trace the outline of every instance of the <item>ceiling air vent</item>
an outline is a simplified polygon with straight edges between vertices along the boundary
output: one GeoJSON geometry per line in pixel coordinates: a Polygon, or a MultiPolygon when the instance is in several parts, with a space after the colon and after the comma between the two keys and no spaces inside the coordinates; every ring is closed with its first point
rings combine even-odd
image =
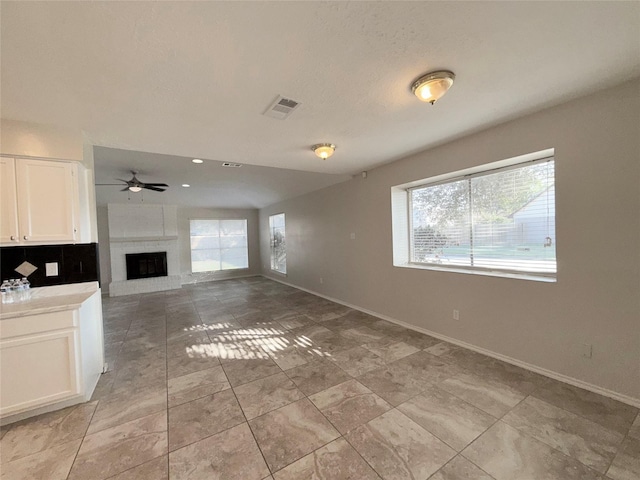
{"type": "Polygon", "coordinates": [[[223,167],[236,168],[237,168],[242,166],[242,164],[235,163],[223,162],[221,166],[223,167]]]}
{"type": "Polygon", "coordinates": [[[284,120],[301,104],[291,99],[286,98],[279,95],[275,100],[268,108],[263,114],[269,117],[284,120]]]}

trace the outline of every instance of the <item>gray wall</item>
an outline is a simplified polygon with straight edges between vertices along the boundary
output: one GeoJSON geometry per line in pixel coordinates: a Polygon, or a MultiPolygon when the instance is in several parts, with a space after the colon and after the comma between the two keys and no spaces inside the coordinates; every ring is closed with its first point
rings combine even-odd
{"type": "MultiPolygon", "coordinates": [[[[640,126],[640,81],[636,81],[512,121],[369,171],[368,175],[262,209],[260,215],[262,264],[264,275],[269,275],[268,215],[284,211],[287,224],[288,275],[284,281],[360,307],[570,377],[640,400],[640,126]],[[542,282],[392,267],[390,186],[554,147],[556,160],[557,283],[542,282]],[[587,359],[581,356],[582,344],[593,344],[593,358],[587,359]],[[452,320],[452,309],[460,310],[460,320],[452,320]]],[[[437,122],[437,104],[430,117],[437,122]]],[[[339,153],[327,161],[341,162],[339,153]]]]}

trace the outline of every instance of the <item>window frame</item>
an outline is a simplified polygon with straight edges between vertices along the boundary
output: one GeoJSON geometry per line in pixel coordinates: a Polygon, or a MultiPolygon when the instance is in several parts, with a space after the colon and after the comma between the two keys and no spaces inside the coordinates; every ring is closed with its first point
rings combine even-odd
{"type": "MultiPolygon", "coordinates": [[[[190,269],[192,274],[209,274],[219,272],[230,272],[242,270],[250,270],[249,257],[249,222],[247,218],[189,218],[189,224],[190,230],[189,241],[190,263],[190,269]],[[191,232],[191,221],[215,221],[219,222],[230,221],[243,221],[245,228],[246,247],[247,265],[246,267],[229,268],[224,269],[200,271],[193,271],[193,249],[191,246],[191,240],[193,236],[191,232]]],[[[223,249],[219,247],[216,249],[221,252],[223,249]]]]}
{"type": "Polygon", "coordinates": [[[269,242],[270,264],[270,270],[278,274],[285,276],[287,275],[286,242],[286,216],[285,212],[280,212],[269,215],[268,221],[269,223],[269,242]],[[283,229],[284,233],[284,250],[285,254],[284,263],[284,271],[278,270],[274,267],[274,241],[275,237],[274,232],[274,228],[272,225],[272,218],[276,217],[278,216],[282,216],[284,225],[283,229]]]}
{"type": "MultiPolygon", "coordinates": [[[[554,189],[554,204],[555,202],[555,173],[556,161],[554,149],[548,149],[543,151],[482,165],[396,186],[391,188],[392,198],[393,261],[394,266],[401,267],[478,275],[493,276],[550,282],[556,282],[558,274],[557,249],[557,230],[554,234],[554,248],[556,252],[555,272],[546,272],[471,265],[444,265],[426,262],[418,262],[414,261],[415,246],[413,230],[414,222],[412,194],[414,190],[475,178],[524,167],[528,165],[546,163],[550,161],[554,162],[554,173],[553,180],[550,184],[554,189]],[[397,231],[405,228],[405,232],[397,231]],[[396,218],[402,216],[406,218],[396,218]]],[[[554,207],[554,226],[556,216],[554,207]]]]}

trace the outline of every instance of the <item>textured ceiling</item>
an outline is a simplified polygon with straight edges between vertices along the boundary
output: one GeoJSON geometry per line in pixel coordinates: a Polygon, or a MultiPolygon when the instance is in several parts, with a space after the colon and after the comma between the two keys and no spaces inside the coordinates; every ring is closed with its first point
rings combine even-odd
{"type": "Polygon", "coordinates": [[[192,158],[99,147],[94,147],[95,172],[96,184],[115,184],[117,178],[131,180],[131,170],[138,171],[137,178],[144,183],[165,183],[170,186],[162,193],[145,190],[141,193],[122,192],[123,185],[96,185],[96,200],[98,205],[113,203],[139,203],[164,204],[199,207],[236,208],[261,208],[315,190],[350,179],[349,175],[318,173],[244,164],[241,168],[222,167],[220,161],[206,161],[198,165],[191,163],[192,158]],[[189,184],[190,188],[183,188],[181,184],[189,184]]]}
{"type": "Polygon", "coordinates": [[[500,122],[595,91],[640,75],[640,2],[107,2],[1,2],[1,114],[6,118],[82,129],[93,144],[115,148],[335,174],[352,174],[500,122]],[[457,80],[449,94],[433,107],[417,101],[408,88],[413,79],[428,71],[445,68],[456,72],[457,80]],[[284,122],[261,115],[278,94],[297,100],[302,105],[284,122]],[[317,159],[308,148],[319,141],[337,143],[336,155],[325,161],[317,159]]]}

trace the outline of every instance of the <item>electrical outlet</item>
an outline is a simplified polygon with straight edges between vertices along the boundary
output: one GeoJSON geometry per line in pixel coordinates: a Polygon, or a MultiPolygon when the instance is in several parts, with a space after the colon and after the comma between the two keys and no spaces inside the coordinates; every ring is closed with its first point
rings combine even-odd
{"type": "Polygon", "coordinates": [[[592,357],[592,344],[583,344],[582,347],[582,356],[585,358],[591,359],[592,357]]]}
{"type": "Polygon", "coordinates": [[[355,233],[351,233],[350,235],[350,239],[353,240],[357,239],[356,238],[356,234],[355,233]]]}
{"type": "Polygon", "coordinates": [[[323,284],[323,277],[320,277],[319,282],[320,280],[320,284],[323,284]]]}
{"type": "Polygon", "coordinates": [[[454,309],[453,312],[453,319],[455,320],[459,320],[459,310],[454,309]]]}

